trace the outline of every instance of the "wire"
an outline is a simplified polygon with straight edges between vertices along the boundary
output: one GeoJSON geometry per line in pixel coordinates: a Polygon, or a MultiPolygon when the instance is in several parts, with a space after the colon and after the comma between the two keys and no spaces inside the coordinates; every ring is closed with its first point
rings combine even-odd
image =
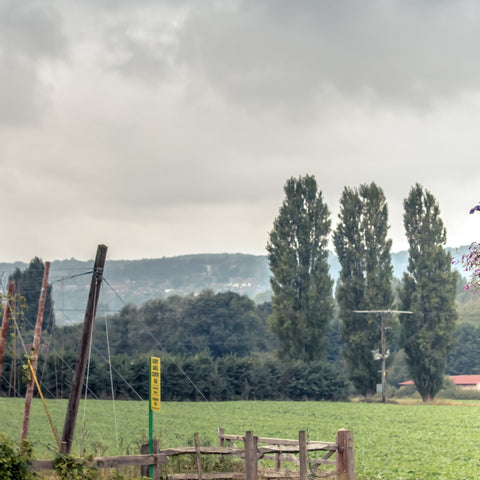
{"type": "Polygon", "coordinates": [[[119,449],[118,432],[116,412],[115,405],[115,396],[113,380],[112,369],[109,338],[108,333],[108,326],[107,317],[108,316],[104,315],[106,335],[107,344],[108,360],[109,367],[110,379],[112,398],[113,414],[114,418],[115,430],[115,436],[117,445],[117,449],[119,449]]]}

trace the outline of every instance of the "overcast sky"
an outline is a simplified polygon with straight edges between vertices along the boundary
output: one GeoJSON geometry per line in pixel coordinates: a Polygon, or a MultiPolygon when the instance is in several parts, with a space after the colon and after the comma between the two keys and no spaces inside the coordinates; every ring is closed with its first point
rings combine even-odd
{"type": "Polygon", "coordinates": [[[0,155],[3,226],[0,241],[0,261],[29,260],[36,255],[46,260],[69,258],[92,259],[100,242],[108,246],[108,259],[151,258],[196,253],[236,252],[262,254],[282,200],[286,178],[314,174],[336,224],[339,198],[344,187],[375,181],[387,195],[394,252],[407,248],[403,227],[403,200],[417,181],[437,197],[446,227],[449,247],[464,245],[480,239],[480,214],[468,215],[469,209],[480,201],[479,155],[480,151],[480,2],[473,0],[303,0],[57,0],[0,0],[0,155]]]}

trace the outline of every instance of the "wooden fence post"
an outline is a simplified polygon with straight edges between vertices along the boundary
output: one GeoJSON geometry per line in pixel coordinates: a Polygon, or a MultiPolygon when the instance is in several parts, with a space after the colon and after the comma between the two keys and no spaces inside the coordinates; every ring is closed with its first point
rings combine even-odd
{"type": "Polygon", "coordinates": [[[275,469],[277,472],[280,471],[281,467],[281,454],[278,452],[277,451],[274,455],[275,461],[275,469]]]}
{"type": "Polygon", "coordinates": [[[219,447],[224,447],[225,445],[225,441],[223,436],[224,434],[224,429],[223,427],[219,427],[218,430],[219,443],[219,447]]]}
{"type": "Polygon", "coordinates": [[[307,480],[307,448],[306,431],[299,431],[299,451],[300,473],[300,480],[307,480]]]}
{"type": "Polygon", "coordinates": [[[202,480],[201,458],[199,442],[199,436],[197,431],[195,434],[194,432],[194,437],[196,456],[196,464],[197,470],[198,480],[202,480]]]}
{"type": "Polygon", "coordinates": [[[353,431],[342,429],[337,432],[337,443],[336,466],[336,470],[337,480],[355,480],[354,446],[353,435],[353,431]]]}
{"type": "Polygon", "coordinates": [[[246,476],[246,480],[257,480],[257,447],[258,437],[254,436],[252,431],[247,431],[246,433],[244,445],[245,445],[245,462],[246,476]]]}
{"type": "MultiPolygon", "coordinates": [[[[160,480],[160,466],[156,463],[152,468],[152,478],[155,480],[160,480]]],[[[148,442],[141,446],[141,454],[150,454],[150,443],[148,442]]],[[[149,465],[146,466],[141,466],[141,477],[149,477],[149,465]]],[[[159,442],[157,439],[153,439],[153,453],[158,455],[159,451],[159,442]]]]}

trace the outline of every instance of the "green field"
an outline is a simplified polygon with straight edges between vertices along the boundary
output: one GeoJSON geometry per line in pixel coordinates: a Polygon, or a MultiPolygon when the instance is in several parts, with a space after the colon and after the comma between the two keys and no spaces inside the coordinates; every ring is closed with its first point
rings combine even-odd
{"type": "MultiPolygon", "coordinates": [[[[299,430],[307,430],[309,440],[335,441],[337,429],[346,428],[354,431],[357,480],[382,479],[443,479],[456,480],[480,478],[480,404],[434,405],[387,405],[368,403],[276,402],[171,403],[162,403],[161,412],[154,414],[154,435],[160,439],[162,448],[192,445],[194,432],[199,432],[202,445],[217,445],[217,427],[222,426],[227,433],[242,434],[249,429],[259,436],[290,438],[297,438],[299,430]]],[[[84,448],[89,453],[101,455],[131,454],[138,453],[138,444],[149,435],[147,402],[115,401],[115,412],[111,401],[88,400],[86,404],[81,403],[78,415],[73,453],[81,453],[84,448]]],[[[56,444],[41,402],[34,399],[29,435],[39,458],[53,458],[56,444]]],[[[0,398],[0,429],[13,439],[18,438],[23,414],[23,400],[0,398]]],[[[50,399],[47,403],[57,429],[61,433],[67,401],[50,399]]]]}

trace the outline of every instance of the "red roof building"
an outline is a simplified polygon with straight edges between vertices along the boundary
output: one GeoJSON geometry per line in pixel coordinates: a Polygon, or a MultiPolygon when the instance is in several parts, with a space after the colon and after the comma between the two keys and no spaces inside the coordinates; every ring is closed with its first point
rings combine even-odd
{"type": "MultiPolygon", "coordinates": [[[[460,387],[467,389],[480,390],[480,375],[453,375],[448,377],[454,384],[460,387]]],[[[410,381],[403,382],[398,385],[401,387],[415,384],[412,380],[408,380],[410,381]]]]}

